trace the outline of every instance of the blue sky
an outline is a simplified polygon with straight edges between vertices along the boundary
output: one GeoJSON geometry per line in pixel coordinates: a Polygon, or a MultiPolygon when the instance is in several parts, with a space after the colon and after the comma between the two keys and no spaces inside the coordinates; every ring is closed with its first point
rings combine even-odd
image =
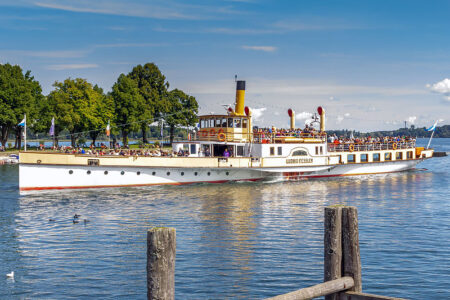
{"type": "Polygon", "coordinates": [[[18,64],[29,71],[40,81],[45,94],[52,90],[52,83],[70,77],[83,77],[109,91],[120,73],[128,73],[134,65],[152,62],[157,64],[173,88],[179,88],[196,97],[201,107],[201,113],[222,113],[222,104],[234,103],[234,74],[247,82],[246,104],[254,109],[257,125],[289,127],[287,108],[293,108],[297,114],[297,125],[302,125],[319,104],[327,108],[327,128],[345,128],[365,131],[398,128],[406,121],[417,126],[428,126],[440,119],[443,124],[450,124],[450,1],[285,1],[227,0],[191,1],[169,0],[162,1],[76,0],[0,0],[0,63],[18,64]]]}

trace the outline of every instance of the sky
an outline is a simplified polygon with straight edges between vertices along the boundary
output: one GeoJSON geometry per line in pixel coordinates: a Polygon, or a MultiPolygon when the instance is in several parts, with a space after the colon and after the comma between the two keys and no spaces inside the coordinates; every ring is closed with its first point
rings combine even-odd
{"type": "Polygon", "coordinates": [[[100,86],[108,92],[121,73],[128,73],[135,65],[153,62],[158,66],[170,84],[170,89],[177,88],[197,98],[201,114],[226,113],[222,105],[235,103],[235,75],[241,80],[246,80],[246,103],[253,111],[255,125],[264,126],[289,127],[288,108],[295,110],[297,126],[302,127],[320,105],[327,111],[327,129],[350,129],[360,131],[389,130],[406,126],[429,127],[438,119],[439,125],[450,124],[450,1],[382,1],[331,1],[309,0],[296,1],[242,0],[196,0],[192,1],[170,0],[0,0],[0,63],[18,64],[25,70],[31,70],[33,76],[41,83],[45,95],[52,90],[54,81],[80,77],[100,86]]]}

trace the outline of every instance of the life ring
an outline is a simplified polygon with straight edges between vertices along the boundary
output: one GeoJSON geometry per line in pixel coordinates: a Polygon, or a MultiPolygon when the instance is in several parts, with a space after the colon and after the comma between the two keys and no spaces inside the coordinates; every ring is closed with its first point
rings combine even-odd
{"type": "Polygon", "coordinates": [[[397,144],[395,141],[392,145],[392,149],[395,150],[397,149],[397,144]]]}
{"type": "Polygon", "coordinates": [[[224,133],[224,131],[222,127],[218,132],[218,135],[222,133],[224,133]]]}
{"type": "Polygon", "coordinates": [[[354,151],[354,144],[350,144],[349,147],[349,151],[352,152],[354,151]]]}
{"type": "Polygon", "coordinates": [[[218,139],[220,142],[224,142],[226,140],[226,136],[225,133],[222,132],[218,134],[218,139]]]}
{"type": "Polygon", "coordinates": [[[210,136],[214,136],[216,134],[215,129],[211,129],[209,133],[210,133],[210,136]]]}
{"type": "Polygon", "coordinates": [[[206,137],[208,133],[207,132],[205,129],[200,131],[202,132],[201,133],[202,137],[206,137]]]}

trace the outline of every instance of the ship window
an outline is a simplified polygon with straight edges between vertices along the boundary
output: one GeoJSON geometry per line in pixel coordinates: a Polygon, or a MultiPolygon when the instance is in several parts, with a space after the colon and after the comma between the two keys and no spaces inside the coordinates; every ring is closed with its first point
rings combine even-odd
{"type": "Polygon", "coordinates": [[[315,154],[318,155],[319,153],[319,148],[317,145],[315,148],[315,154]]]}
{"type": "Polygon", "coordinates": [[[237,146],[236,149],[236,155],[239,156],[244,156],[244,146],[237,146]]]}
{"type": "Polygon", "coordinates": [[[206,126],[205,125],[205,121],[203,118],[200,123],[200,128],[205,128],[206,126]]]}
{"type": "Polygon", "coordinates": [[[355,155],[353,154],[349,154],[348,153],[347,158],[348,163],[355,163],[355,155]]]}
{"type": "Polygon", "coordinates": [[[196,145],[195,144],[191,144],[190,147],[190,153],[192,154],[196,154],[196,145]]]}
{"type": "Polygon", "coordinates": [[[375,162],[379,162],[380,160],[380,154],[378,153],[373,153],[373,161],[375,162]]]}
{"type": "Polygon", "coordinates": [[[197,176],[198,174],[198,172],[194,172],[194,175],[197,176]]]}
{"type": "Polygon", "coordinates": [[[91,166],[99,166],[99,159],[88,159],[88,165],[91,166]]]}
{"type": "Polygon", "coordinates": [[[210,119],[209,122],[210,126],[208,127],[215,127],[215,119],[210,119]]]}
{"type": "Polygon", "coordinates": [[[278,147],[277,150],[277,155],[282,155],[282,147],[278,147]]]}
{"type": "Polygon", "coordinates": [[[413,157],[413,152],[412,151],[408,151],[407,154],[407,159],[412,159],[413,157]]]}
{"type": "Polygon", "coordinates": [[[247,124],[248,120],[247,119],[243,119],[242,122],[242,128],[247,128],[247,124]]]}
{"type": "Polygon", "coordinates": [[[222,120],[222,126],[220,126],[226,128],[227,126],[227,120],[228,119],[224,118],[222,120]]]}
{"type": "Polygon", "coordinates": [[[270,147],[270,154],[271,156],[275,155],[275,152],[274,147],[270,147]]]}
{"type": "Polygon", "coordinates": [[[403,153],[401,152],[397,152],[396,155],[396,160],[402,160],[403,158],[403,153]]]}
{"type": "Polygon", "coordinates": [[[91,173],[90,169],[89,171],[88,169],[87,174],[90,175],[91,173]]]}
{"type": "Polygon", "coordinates": [[[108,171],[104,171],[104,175],[107,175],[108,173],[108,171]]]}
{"type": "Polygon", "coordinates": [[[141,173],[139,170],[137,173],[138,177],[141,173]]]}
{"type": "Polygon", "coordinates": [[[304,150],[297,150],[293,152],[292,155],[293,156],[307,156],[307,152],[304,150]]]}
{"type": "Polygon", "coordinates": [[[392,159],[392,153],[388,152],[386,153],[385,154],[385,161],[391,161],[392,159]]]}
{"type": "Polygon", "coordinates": [[[181,176],[184,176],[184,172],[181,172],[181,176]]]}
{"type": "Polygon", "coordinates": [[[361,154],[360,159],[361,162],[368,162],[368,155],[366,154],[361,154]]]}
{"type": "Polygon", "coordinates": [[[320,146],[320,153],[322,156],[323,152],[323,148],[324,147],[320,146]]]}
{"type": "Polygon", "coordinates": [[[165,173],[167,174],[168,177],[170,174],[170,172],[165,173]]]}
{"type": "Polygon", "coordinates": [[[73,170],[69,170],[69,174],[73,174],[73,170]]]}
{"type": "Polygon", "coordinates": [[[240,118],[236,118],[235,120],[234,118],[234,124],[235,126],[233,127],[237,128],[241,128],[242,127],[241,124],[241,120],[240,118]]]}
{"type": "Polygon", "coordinates": [[[216,123],[215,127],[221,127],[221,119],[216,119],[215,121],[216,123]]]}
{"type": "Polygon", "coordinates": [[[121,175],[124,175],[126,173],[123,171],[121,171],[121,175]]]}
{"type": "Polygon", "coordinates": [[[228,118],[228,128],[233,128],[233,118],[228,118]]]}
{"type": "Polygon", "coordinates": [[[156,172],[152,172],[152,175],[156,175],[156,172]]]}
{"type": "Polygon", "coordinates": [[[210,176],[211,174],[212,173],[208,172],[207,175],[210,176]]]}

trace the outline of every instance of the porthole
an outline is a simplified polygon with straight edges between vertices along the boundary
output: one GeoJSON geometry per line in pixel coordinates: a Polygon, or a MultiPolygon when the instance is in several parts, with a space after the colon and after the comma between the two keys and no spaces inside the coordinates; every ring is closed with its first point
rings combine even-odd
{"type": "Polygon", "coordinates": [[[156,175],[156,172],[152,172],[152,175],[156,175]]]}
{"type": "Polygon", "coordinates": [[[181,172],[181,176],[184,176],[184,172],[181,172]]]}
{"type": "Polygon", "coordinates": [[[123,171],[121,171],[121,175],[124,175],[126,173],[123,171]]]}
{"type": "Polygon", "coordinates": [[[167,174],[168,177],[170,174],[170,172],[165,173],[167,174]]]}
{"type": "Polygon", "coordinates": [[[198,174],[198,172],[194,172],[194,175],[197,176],[198,174]]]}
{"type": "Polygon", "coordinates": [[[73,174],[73,170],[69,170],[69,174],[73,174]]]}
{"type": "Polygon", "coordinates": [[[91,173],[90,169],[89,171],[88,169],[87,174],[90,175],[91,173]]]}
{"type": "Polygon", "coordinates": [[[104,175],[107,175],[108,173],[108,171],[104,171],[104,175]]]}
{"type": "Polygon", "coordinates": [[[229,174],[228,170],[226,173],[227,177],[229,174]]]}
{"type": "Polygon", "coordinates": [[[210,176],[211,174],[212,173],[208,172],[207,175],[210,176]]]}
{"type": "Polygon", "coordinates": [[[141,173],[139,170],[137,173],[138,177],[141,173]]]}

